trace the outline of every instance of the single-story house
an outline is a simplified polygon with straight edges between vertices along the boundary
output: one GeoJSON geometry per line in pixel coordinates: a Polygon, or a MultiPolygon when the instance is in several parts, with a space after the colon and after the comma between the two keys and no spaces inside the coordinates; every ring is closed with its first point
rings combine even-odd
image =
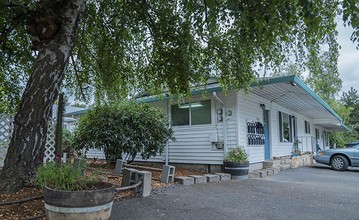
{"type": "MultiPolygon", "coordinates": [[[[263,80],[257,85],[252,87],[248,92],[234,90],[228,91],[225,95],[218,82],[210,82],[205,89],[194,90],[190,99],[180,104],[175,100],[164,97],[149,96],[140,98],[136,101],[148,103],[152,106],[164,109],[170,116],[176,142],[170,141],[166,148],[166,154],[149,159],[154,162],[162,162],[166,161],[172,164],[199,164],[213,166],[222,165],[224,156],[229,149],[241,145],[250,155],[249,159],[251,164],[259,163],[277,157],[291,155],[294,144],[298,143],[299,149],[303,152],[316,152],[318,147],[322,149],[329,148],[328,131],[347,131],[348,127],[344,127],[342,118],[331,108],[300,79],[296,76],[283,76],[263,80]]],[[[88,158],[99,156],[98,152],[88,152],[88,158]]]]}

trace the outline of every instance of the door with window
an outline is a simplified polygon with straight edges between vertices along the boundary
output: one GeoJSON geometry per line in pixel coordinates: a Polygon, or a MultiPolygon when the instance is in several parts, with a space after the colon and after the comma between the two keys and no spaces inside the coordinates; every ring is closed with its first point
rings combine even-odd
{"type": "Polygon", "coordinates": [[[270,148],[270,132],[269,127],[270,129],[269,122],[269,110],[267,110],[263,109],[264,119],[264,137],[265,135],[264,142],[265,160],[269,160],[270,158],[270,153],[271,155],[270,148]]]}

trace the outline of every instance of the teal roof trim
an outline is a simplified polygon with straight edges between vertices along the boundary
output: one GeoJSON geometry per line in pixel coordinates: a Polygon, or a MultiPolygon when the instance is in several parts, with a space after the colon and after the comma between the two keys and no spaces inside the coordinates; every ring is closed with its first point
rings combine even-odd
{"type": "Polygon", "coordinates": [[[76,111],[64,114],[64,116],[70,116],[77,115],[81,115],[87,112],[89,109],[84,109],[82,110],[76,111]]]}
{"type": "MultiPolygon", "coordinates": [[[[148,103],[157,101],[166,100],[171,98],[175,98],[175,96],[151,96],[149,97],[145,97],[137,99],[136,100],[137,103],[148,103]]],[[[219,85],[218,87],[216,87],[205,89],[195,90],[191,91],[191,95],[201,95],[207,93],[207,94],[209,93],[222,91],[222,89],[219,85]]]]}

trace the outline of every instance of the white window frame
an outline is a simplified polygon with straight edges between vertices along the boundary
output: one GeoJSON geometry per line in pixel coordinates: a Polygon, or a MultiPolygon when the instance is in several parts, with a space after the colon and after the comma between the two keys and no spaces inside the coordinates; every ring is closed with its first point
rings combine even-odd
{"type": "Polygon", "coordinates": [[[278,113],[279,121],[278,119],[279,125],[279,142],[282,143],[293,143],[294,135],[294,129],[293,120],[294,116],[284,112],[278,111],[278,113]],[[284,137],[283,120],[284,115],[286,115],[288,116],[289,128],[289,140],[285,141],[284,137]]]}
{"type": "MultiPolygon", "coordinates": [[[[213,121],[212,116],[213,116],[212,111],[212,100],[210,99],[205,99],[207,100],[192,101],[179,104],[180,105],[189,105],[189,124],[183,125],[173,125],[172,123],[172,126],[176,127],[193,126],[211,125],[213,121]],[[209,108],[210,106],[209,112],[210,110],[210,122],[208,123],[192,125],[192,103],[200,102],[203,101],[209,101],[210,103],[209,108]]],[[[172,122],[172,117],[173,119],[172,111],[172,107],[177,105],[178,107],[178,104],[177,104],[169,106],[171,107],[170,111],[171,117],[171,124],[172,122]]]]}
{"type": "Polygon", "coordinates": [[[305,134],[311,134],[310,122],[308,121],[304,120],[305,134]]]}

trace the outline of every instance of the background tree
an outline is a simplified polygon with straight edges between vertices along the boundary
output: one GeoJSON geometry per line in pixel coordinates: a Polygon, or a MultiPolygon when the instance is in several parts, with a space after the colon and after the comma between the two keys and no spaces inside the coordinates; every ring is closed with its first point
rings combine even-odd
{"type": "Polygon", "coordinates": [[[354,28],[352,40],[358,42],[358,4],[353,0],[333,1],[324,1],[320,0],[306,1],[283,0],[275,2],[267,0],[259,1],[220,1],[208,0],[186,1],[182,0],[168,1],[132,1],[38,0],[1,0],[0,5],[0,78],[1,82],[0,91],[3,110],[17,112],[14,119],[14,129],[1,177],[0,190],[7,191],[15,190],[27,182],[37,166],[41,163],[46,139],[47,124],[53,104],[64,79],[65,85],[74,87],[77,94],[85,97],[88,90],[93,89],[98,102],[108,99],[115,99],[137,91],[148,91],[155,94],[167,89],[171,93],[182,93],[189,94],[189,86],[202,84],[212,75],[218,76],[224,89],[248,87],[256,77],[256,64],[260,67],[274,68],[294,56],[298,63],[306,63],[320,52],[322,45],[328,45],[328,50],[334,59],[338,53],[334,18],[338,15],[343,15],[344,22],[354,28]]]}
{"type": "Polygon", "coordinates": [[[356,90],[352,86],[348,92],[343,92],[341,99],[341,101],[345,107],[349,108],[351,111],[349,115],[348,122],[349,126],[352,130],[351,135],[351,140],[358,140],[359,138],[359,95],[356,90]]]}
{"type": "MultiPolygon", "coordinates": [[[[309,75],[306,81],[307,84],[325,101],[335,100],[337,94],[341,91],[342,85],[342,80],[340,79],[340,75],[338,69],[336,59],[337,61],[338,57],[333,57],[333,55],[327,52],[326,52],[310,60],[309,65],[312,67],[309,73],[309,75]]],[[[338,56],[337,52],[334,56],[338,56]]]]}
{"type": "Polygon", "coordinates": [[[139,152],[143,160],[147,159],[159,153],[162,154],[167,141],[172,138],[173,132],[169,124],[169,117],[161,109],[153,108],[147,104],[125,103],[119,104],[107,104],[102,106],[98,106],[90,110],[80,118],[77,128],[75,129],[73,139],[71,143],[71,148],[77,150],[99,149],[104,151],[106,159],[113,162],[117,159],[124,159],[131,163],[139,152]]]}

